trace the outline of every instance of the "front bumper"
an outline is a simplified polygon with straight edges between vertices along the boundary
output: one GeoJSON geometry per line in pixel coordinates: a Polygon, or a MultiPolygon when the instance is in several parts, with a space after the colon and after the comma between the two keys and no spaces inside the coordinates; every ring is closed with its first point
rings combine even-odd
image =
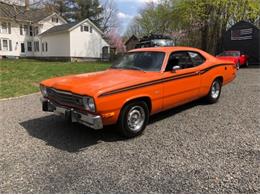
{"type": "Polygon", "coordinates": [[[88,113],[84,113],[84,114],[74,110],[73,108],[66,108],[56,104],[45,98],[41,98],[42,106],[42,110],[48,112],[53,112],[58,115],[63,115],[67,118],[71,119],[72,122],[77,122],[82,124],[93,129],[102,129],[103,127],[102,119],[101,116],[97,115],[90,114],[88,113]]]}

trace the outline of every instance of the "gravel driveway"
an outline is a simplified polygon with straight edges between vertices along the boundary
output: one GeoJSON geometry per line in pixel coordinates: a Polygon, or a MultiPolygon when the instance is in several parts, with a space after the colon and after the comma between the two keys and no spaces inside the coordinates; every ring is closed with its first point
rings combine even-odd
{"type": "Polygon", "coordinates": [[[98,131],[92,130],[80,125],[67,125],[62,118],[42,112],[38,94],[22,97],[17,99],[0,101],[1,110],[0,143],[0,193],[85,193],[89,192],[98,193],[198,193],[260,193],[260,108],[259,104],[260,96],[260,69],[241,69],[236,80],[231,84],[223,88],[222,94],[218,103],[213,105],[206,105],[200,100],[170,111],[159,114],[154,117],[142,136],[128,140],[123,140],[112,127],[98,131]]]}

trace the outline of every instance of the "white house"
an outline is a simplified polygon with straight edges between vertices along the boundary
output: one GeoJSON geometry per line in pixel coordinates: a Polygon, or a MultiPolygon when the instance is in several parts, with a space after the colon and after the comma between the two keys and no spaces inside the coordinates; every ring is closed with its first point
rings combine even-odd
{"type": "Polygon", "coordinates": [[[60,16],[56,13],[51,13],[43,9],[29,9],[25,6],[10,5],[9,3],[0,2],[0,58],[11,57],[21,57],[40,58],[57,59],[61,58],[71,60],[85,59],[90,60],[95,60],[109,57],[109,44],[104,40],[102,31],[89,20],[87,19],[77,23],[68,23],[60,16]]]}

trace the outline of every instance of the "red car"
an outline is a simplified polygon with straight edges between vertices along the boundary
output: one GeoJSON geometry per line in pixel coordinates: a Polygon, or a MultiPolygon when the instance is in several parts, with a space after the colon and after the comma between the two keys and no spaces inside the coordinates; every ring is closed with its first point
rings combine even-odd
{"type": "Polygon", "coordinates": [[[239,51],[235,51],[236,50],[232,51],[225,51],[221,53],[216,56],[218,59],[229,60],[235,63],[237,67],[238,70],[241,67],[239,66],[244,66],[248,67],[248,61],[249,57],[248,56],[243,54],[239,51]]]}

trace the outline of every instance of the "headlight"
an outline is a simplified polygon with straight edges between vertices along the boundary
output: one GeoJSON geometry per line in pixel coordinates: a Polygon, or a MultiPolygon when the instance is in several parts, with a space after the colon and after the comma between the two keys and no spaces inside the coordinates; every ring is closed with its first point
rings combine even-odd
{"type": "Polygon", "coordinates": [[[96,111],[94,100],[92,97],[85,97],[87,96],[83,97],[83,104],[85,109],[89,111],[94,112],[96,111]]]}
{"type": "Polygon", "coordinates": [[[48,93],[47,92],[47,88],[45,86],[41,85],[40,84],[40,89],[43,96],[46,97],[47,97],[48,93]]]}

